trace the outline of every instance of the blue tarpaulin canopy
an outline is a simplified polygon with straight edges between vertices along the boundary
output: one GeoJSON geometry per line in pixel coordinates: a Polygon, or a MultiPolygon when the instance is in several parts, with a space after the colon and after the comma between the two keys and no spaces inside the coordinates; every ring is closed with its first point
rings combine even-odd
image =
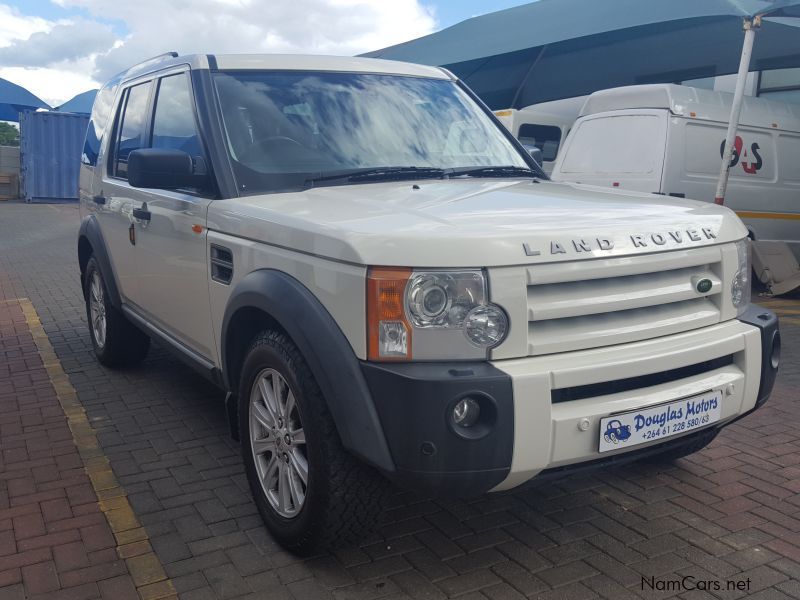
{"type": "Polygon", "coordinates": [[[19,121],[19,113],[25,111],[31,111],[41,108],[50,109],[49,105],[24,88],[18,85],[4,79],[0,79],[0,120],[5,121],[19,121]]]}
{"type": "Polygon", "coordinates": [[[601,89],[634,84],[672,82],[736,73],[742,45],[742,18],[765,15],[754,49],[750,69],[761,70],[800,66],[800,3],[796,0],[670,0],[666,2],[635,0],[540,0],[535,2],[473,18],[428,36],[366,54],[370,56],[446,67],[460,77],[492,108],[519,108],[539,102],[582,95],[601,89]]]}
{"type": "Polygon", "coordinates": [[[93,103],[96,95],[99,90],[95,89],[80,93],[55,109],[56,111],[80,114],[90,114],[92,109],[93,103]]]}

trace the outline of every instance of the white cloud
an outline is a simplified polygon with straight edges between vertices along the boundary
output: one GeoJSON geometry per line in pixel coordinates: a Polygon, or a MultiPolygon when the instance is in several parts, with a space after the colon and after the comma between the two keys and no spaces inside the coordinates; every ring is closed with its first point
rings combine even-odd
{"type": "Polygon", "coordinates": [[[74,61],[111,48],[117,39],[109,26],[92,20],[78,19],[73,21],[55,24],[47,31],[34,32],[26,39],[13,41],[7,46],[0,48],[0,64],[7,66],[45,67],[56,63],[74,61]]]}
{"type": "Polygon", "coordinates": [[[87,65],[84,73],[75,70],[76,64],[67,65],[44,68],[0,67],[0,78],[6,79],[24,87],[52,106],[57,106],[81,92],[98,87],[97,82],[87,74],[92,69],[92,65],[87,65]]]}
{"type": "Polygon", "coordinates": [[[76,93],[92,87],[141,60],[171,50],[181,53],[308,53],[352,55],[398,43],[430,33],[435,29],[434,13],[419,0],[221,0],[138,0],[134,2],[114,0],[52,0],[66,9],[81,8],[92,18],[55,22],[23,16],[0,3],[0,65],[0,75],[26,87],[44,99],[64,101],[76,93]],[[128,32],[124,39],[114,40],[107,25],[109,21],[121,21],[128,32]],[[12,64],[26,69],[11,69],[12,64]]]}
{"type": "Polygon", "coordinates": [[[36,32],[48,31],[54,23],[38,17],[24,16],[15,9],[5,4],[0,4],[0,47],[9,46],[14,40],[21,39],[26,39],[36,32]]]}
{"type": "Polygon", "coordinates": [[[181,53],[208,52],[309,52],[313,53],[351,55],[423,35],[433,30],[434,18],[417,0],[295,0],[287,2],[261,2],[249,0],[207,0],[163,2],[159,0],[141,0],[135,3],[120,2],[114,3],[104,0],[59,0],[64,6],[77,6],[88,10],[90,14],[124,21],[130,32],[123,45],[98,58],[98,77],[104,79],[142,59],[171,50],[181,53]]]}

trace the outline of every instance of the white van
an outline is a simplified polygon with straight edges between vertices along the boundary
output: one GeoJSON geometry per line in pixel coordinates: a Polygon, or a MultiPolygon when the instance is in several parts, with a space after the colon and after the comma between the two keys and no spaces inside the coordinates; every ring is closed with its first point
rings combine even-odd
{"type": "Polygon", "coordinates": [[[546,173],[550,174],[563,141],[578,117],[588,95],[534,104],[521,109],[510,109],[498,110],[494,112],[502,124],[529,150],[535,147],[542,151],[542,167],[546,173]]]}
{"type": "MultiPolygon", "coordinates": [[[[668,84],[658,84],[615,88],[596,92],[588,97],[553,167],[553,179],[650,192],[713,202],[731,104],[732,94],[668,84]]],[[[744,221],[755,240],[786,240],[800,257],[800,106],[745,96],[740,120],[725,201],[744,221]]]]}

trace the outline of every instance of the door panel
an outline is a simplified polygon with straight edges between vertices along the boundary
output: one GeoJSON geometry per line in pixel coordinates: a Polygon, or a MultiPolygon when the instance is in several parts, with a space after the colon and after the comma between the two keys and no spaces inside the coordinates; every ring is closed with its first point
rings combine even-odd
{"type": "MultiPolygon", "coordinates": [[[[138,267],[138,304],[148,318],[185,345],[212,361],[216,360],[211,323],[208,284],[208,260],[206,242],[206,216],[210,199],[202,197],[198,190],[138,190],[140,204],[146,202],[151,219],[137,224],[136,254],[138,267]]],[[[153,109],[151,147],[176,149],[189,153],[196,164],[203,162],[202,145],[198,134],[188,73],[182,72],[162,77],[159,81],[153,109]]]]}
{"type": "Polygon", "coordinates": [[[137,203],[138,191],[130,188],[124,178],[126,172],[127,156],[132,150],[142,147],[144,143],[152,82],[147,82],[127,88],[123,95],[117,117],[115,130],[108,155],[108,168],[93,190],[93,196],[98,198],[96,214],[100,224],[124,303],[136,303],[138,296],[138,277],[134,246],[130,241],[130,228],[133,222],[132,212],[137,203]]]}
{"type": "Polygon", "coordinates": [[[205,223],[209,200],[175,192],[152,193],[142,192],[140,198],[147,203],[147,209],[151,214],[151,220],[137,225],[136,253],[138,265],[139,306],[151,321],[206,358],[214,359],[214,346],[211,327],[208,285],[208,270],[205,223]]]}

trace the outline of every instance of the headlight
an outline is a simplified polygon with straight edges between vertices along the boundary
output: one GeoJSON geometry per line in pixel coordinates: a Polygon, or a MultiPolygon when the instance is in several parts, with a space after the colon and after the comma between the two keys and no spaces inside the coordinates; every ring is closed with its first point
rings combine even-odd
{"type": "Polygon", "coordinates": [[[483,270],[418,270],[391,268],[370,268],[368,275],[368,355],[371,360],[411,360],[413,347],[413,358],[419,360],[486,359],[488,350],[498,345],[505,339],[508,329],[508,320],[502,308],[488,303],[487,282],[483,270]]]}
{"type": "Polygon", "coordinates": [[[507,332],[508,323],[506,315],[499,307],[492,305],[482,305],[474,308],[467,315],[464,328],[465,334],[470,341],[478,347],[491,348],[499,344],[504,339],[507,332]]]}
{"type": "Polygon", "coordinates": [[[751,254],[750,240],[746,238],[735,243],[738,259],[737,270],[733,278],[731,286],[731,299],[733,304],[737,309],[737,314],[740,315],[746,310],[751,301],[751,254]]]}

